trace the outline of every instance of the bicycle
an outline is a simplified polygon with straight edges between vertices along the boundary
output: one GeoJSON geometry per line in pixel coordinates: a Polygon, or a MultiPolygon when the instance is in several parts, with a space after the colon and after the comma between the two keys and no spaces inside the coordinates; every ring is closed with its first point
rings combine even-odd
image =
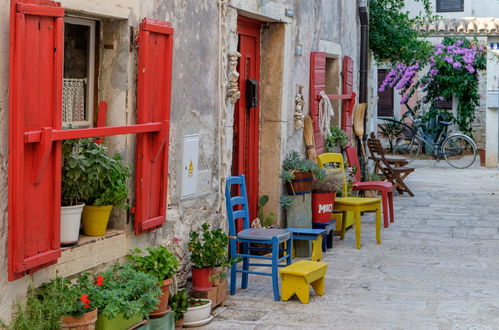
{"type": "Polygon", "coordinates": [[[403,156],[407,158],[408,162],[412,162],[421,152],[424,144],[426,148],[430,148],[438,163],[443,158],[449,165],[455,168],[463,169],[469,167],[475,162],[477,155],[477,149],[475,143],[471,137],[461,133],[448,133],[448,127],[453,123],[446,121],[437,121],[443,127],[436,141],[435,141],[421,129],[421,120],[413,117],[414,113],[410,108],[405,115],[413,121],[412,127],[404,123],[401,124],[409,131],[404,137],[398,139],[393,149],[393,155],[398,156],[403,156]]]}

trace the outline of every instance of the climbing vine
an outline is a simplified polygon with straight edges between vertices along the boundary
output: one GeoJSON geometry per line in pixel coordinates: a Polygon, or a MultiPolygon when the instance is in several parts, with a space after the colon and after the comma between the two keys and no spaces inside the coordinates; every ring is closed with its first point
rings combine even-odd
{"type": "Polygon", "coordinates": [[[437,17],[432,14],[431,7],[431,0],[414,0],[423,4],[424,10],[414,17],[411,17],[408,12],[404,10],[404,0],[370,0],[369,9],[370,14],[369,23],[369,45],[374,57],[377,62],[403,63],[407,64],[414,63],[415,59],[421,62],[427,59],[430,55],[432,46],[430,42],[421,39],[422,36],[414,28],[414,26],[433,20],[437,17]]]}
{"type": "Polygon", "coordinates": [[[412,65],[398,63],[388,74],[381,86],[380,91],[384,90],[388,85],[400,90],[402,97],[401,104],[407,104],[408,99],[419,89],[426,95],[418,101],[416,108],[423,104],[429,104],[433,114],[438,115],[437,101],[456,97],[459,101],[457,109],[457,116],[447,113],[447,117],[457,124],[464,133],[471,134],[471,125],[475,117],[474,112],[479,103],[480,96],[478,92],[479,84],[479,71],[486,69],[486,56],[485,47],[478,45],[477,40],[471,41],[464,38],[456,38],[446,37],[441,44],[435,44],[427,61],[422,62],[414,61],[412,65]],[[425,67],[429,68],[419,79],[415,81],[418,72],[425,67]]]}

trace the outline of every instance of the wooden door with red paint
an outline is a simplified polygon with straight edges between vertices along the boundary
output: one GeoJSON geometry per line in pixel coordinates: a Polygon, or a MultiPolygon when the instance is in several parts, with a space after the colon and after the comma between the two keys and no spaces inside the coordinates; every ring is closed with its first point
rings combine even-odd
{"type": "MultiPolygon", "coordinates": [[[[342,94],[349,94],[353,93],[354,73],[354,64],[353,60],[349,57],[345,56],[343,60],[343,77],[342,94]]],[[[353,135],[352,121],[354,101],[344,101],[342,107],[342,128],[348,135],[352,141],[354,134],[353,135]]]]}
{"type": "Polygon", "coordinates": [[[256,217],[259,186],[259,126],[260,108],[258,100],[259,96],[260,68],[260,34],[261,22],[243,17],[238,17],[238,30],[239,40],[238,51],[242,54],[238,64],[239,80],[239,84],[241,96],[234,109],[234,129],[233,152],[232,175],[244,174],[246,179],[250,218],[252,220],[256,217]],[[256,103],[251,105],[246,98],[251,92],[251,84],[256,82],[256,103]]]}

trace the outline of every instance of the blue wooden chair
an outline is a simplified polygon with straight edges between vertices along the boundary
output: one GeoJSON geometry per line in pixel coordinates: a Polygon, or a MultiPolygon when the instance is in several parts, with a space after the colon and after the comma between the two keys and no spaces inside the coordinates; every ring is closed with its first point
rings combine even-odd
{"type": "Polygon", "coordinates": [[[237,273],[242,273],[242,281],[241,288],[245,290],[248,286],[248,274],[272,276],[273,290],[275,302],[280,300],[278,280],[279,276],[278,271],[278,267],[283,267],[292,263],[292,232],[287,229],[274,229],[250,228],[250,223],[245,179],[243,174],[238,176],[231,176],[226,179],[226,197],[227,215],[229,227],[230,248],[230,252],[232,260],[236,260],[231,267],[230,286],[230,294],[234,295],[236,291],[236,285],[237,273]],[[249,268],[253,266],[269,266],[273,270],[269,273],[265,272],[251,271],[249,268]],[[263,250],[271,252],[271,256],[261,255],[252,255],[250,251],[263,250]],[[271,260],[271,263],[250,263],[250,258],[271,260]],[[236,232],[236,220],[243,220],[243,230],[236,232]],[[258,247],[252,247],[250,243],[259,243],[268,244],[271,246],[266,248],[258,247]],[[242,269],[238,269],[237,265],[239,261],[242,261],[242,269]],[[280,243],[286,242],[286,248],[280,248],[280,243]],[[238,242],[240,246],[240,252],[237,252],[238,242]],[[285,260],[286,264],[279,265],[285,260]],[[281,252],[283,257],[278,257],[281,252]]]}

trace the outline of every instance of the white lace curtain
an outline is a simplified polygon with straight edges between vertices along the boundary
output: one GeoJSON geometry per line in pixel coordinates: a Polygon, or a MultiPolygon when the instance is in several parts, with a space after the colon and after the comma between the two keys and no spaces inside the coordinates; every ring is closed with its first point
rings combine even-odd
{"type": "Polygon", "coordinates": [[[86,77],[85,79],[63,78],[63,102],[62,106],[63,118],[63,122],[68,123],[82,121],[86,121],[85,104],[85,94],[87,81],[86,77]]]}

